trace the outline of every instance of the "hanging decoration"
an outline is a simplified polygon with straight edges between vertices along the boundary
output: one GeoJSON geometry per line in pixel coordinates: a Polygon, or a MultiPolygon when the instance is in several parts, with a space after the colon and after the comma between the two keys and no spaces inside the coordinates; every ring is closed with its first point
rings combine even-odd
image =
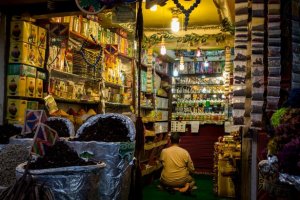
{"type": "Polygon", "coordinates": [[[150,36],[149,37],[145,36],[143,42],[143,48],[149,48],[158,44],[161,42],[162,38],[169,40],[176,40],[177,43],[190,43],[194,45],[207,42],[207,41],[211,39],[216,41],[216,43],[220,43],[225,42],[227,36],[229,36],[229,35],[224,33],[212,34],[208,34],[200,35],[195,33],[187,34],[182,37],[177,37],[172,34],[173,33],[166,32],[162,32],[164,33],[157,33],[153,34],[150,36]]]}
{"type": "Polygon", "coordinates": [[[188,21],[189,23],[189,17],[192,11],[200,4],[201,0],[196,0],[192,6],[188,9],[185,9],[184,6],[181,5],[178,0],[173,0],[173,1],[177,7],[178,8],[180,9],[185,16],[185,20],[184,24],[185,28],[185,31],[187,31],[188,21]]]}

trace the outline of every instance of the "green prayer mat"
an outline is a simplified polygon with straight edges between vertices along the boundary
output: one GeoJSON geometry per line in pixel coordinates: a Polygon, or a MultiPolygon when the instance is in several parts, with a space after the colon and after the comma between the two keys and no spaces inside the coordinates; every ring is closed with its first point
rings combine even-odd
{"type": "Polygon", "coordinates": [[[192,191],[191,195],[187,195],[179,192],[177,191],[173,194],[165,190],[161,190],[157,188],[158,183],[159,185],[159,180],[154,181],[149,185],[144,186],[143,191],[143,200],[154,200],[152,199],[159,200],[174,200],[191,199],[212,200],[226,200],[230,198],[221,198],[216,196],[213,192],[213,185],[212,176],[206,175],[195,175],[193,176],[196,182],[197,189],[192,191]]]}

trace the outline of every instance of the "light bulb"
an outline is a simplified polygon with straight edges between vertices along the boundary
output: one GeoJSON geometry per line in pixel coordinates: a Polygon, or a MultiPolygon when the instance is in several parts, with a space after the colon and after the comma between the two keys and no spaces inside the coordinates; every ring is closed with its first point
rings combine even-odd
{"type": "Polygon", "coordinates": [[[154,12],[157,11],[157,5],[156,4],[154,5],[151,7],[150,6],[150,11],[154,12]]]}
{"type": "Polygon", "coordinates": [[[201,56],[201,52],[200,48],[198,48],[196,54],[197,57],[200,57],[201,56]]]}
{"type": "Polygon", "coordinates": [[[166,50],[164,38],[162,36],[161,46],[160,53],[161,55],[165,55],[166,54],[166,50]]]}
{"type": "Polygon", "coordinates": [[[178,20],[178,17],[173,17],[171,23],[171,30],[174,32],[178,32],[180,28],[180,24],[178,20]]]}
{"type": "Polygon", "coordinates": [[[184,70],[184,60],[182,55],[180,58],[180,63],[179,68],[180,70],[184,70]]]}
{"type": "Polygon", "coordinates": [[[177,77],[179,73],[178,72],[177,68],[176,67],[173,71],[173,76],[177,77]]]}
{"type": "Polygon", "coordinates": [[[160,53],[161,55],[165,55],[166,53],[166,48],[164,44],[161,45],[160,53]]]}

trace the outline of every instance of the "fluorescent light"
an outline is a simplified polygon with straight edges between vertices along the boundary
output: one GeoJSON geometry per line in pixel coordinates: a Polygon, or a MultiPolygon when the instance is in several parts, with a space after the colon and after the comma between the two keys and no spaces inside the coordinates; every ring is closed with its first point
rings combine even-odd
{"type": "Polygon", "coordinates": [[[179,68],[180,70],[184,70],[184,60],[182,55],[180,58],[180,63],[179,68]]]}
{"type": "Polygon", "coordinates": [[[154,12],[157,11],[157,5],[156,4],[154,5],[151,7],[150,6],[150,11],[154,12]]]}
{"type": "Polygon", "coordinates": [[[178,20],[178,17],[173,17],[171,23],[171,30],[174,32],[178,32],[180,28],[180,24],[178,20]]]}

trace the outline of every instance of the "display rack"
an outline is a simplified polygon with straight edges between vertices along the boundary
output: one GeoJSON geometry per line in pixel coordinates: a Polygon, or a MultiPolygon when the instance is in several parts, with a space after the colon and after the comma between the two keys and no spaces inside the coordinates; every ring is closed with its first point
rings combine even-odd
{"type": "MultiPolygon", "coordinates": [[[[157,64],[159,62],[154,62],[150,65],[143,64],[143,68],[144,72],[145,72],[151,68],[152,74],[151,72],[152,85],[152,89],[150,92],[148,84],[148,92],[147,89],[145,78],[146,77],[142,77],[142,93],[144,100],[141,107],[142,113],[142,119],[144,124],[145,130],[144,134],[145,138],[145,143],[144,150],[141,160],[142,176],[149,175],[161,168],[161,164],[159,161],[159,157],[162,150],[168,142],[168,134],[170,130],[170,125],[169,121],[170,115],[169,103],[170,93],[170,77],[168,74],[169,71],[167,63],[157,64]]],[[[149,81],[149,70],[147,75],[147,73],[142,73],[142,76],[147,76],[149,81]]]]}
{"type": "MultiPolygon", "coordinates": [[[[221,59],[220,61],[191,62],[184,64],[187,69],[179,70],[178,76],[172,76],[172,132],[186,132],[185,128],[181,126],[180,130],[175,127],[179,127],[178,123],[187,123],[195,121],[200,124],[223,124],[227,116],[226,108],[226,102],[223,73],[224,63],[221,59]],[[203,70],[207,72],[197,72],[203,70]]],[[[173,66],[173,71],[178,69],[177,62],[173,66]]]]}

